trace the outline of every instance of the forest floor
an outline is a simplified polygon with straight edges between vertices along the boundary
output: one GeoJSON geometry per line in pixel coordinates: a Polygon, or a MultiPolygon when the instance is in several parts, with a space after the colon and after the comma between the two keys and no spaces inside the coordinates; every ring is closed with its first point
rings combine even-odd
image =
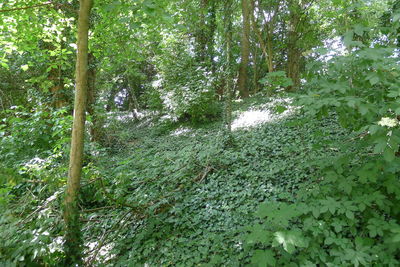
{"type": "MultiPolygon", "coordinates": [[[[84,232],[92,250],[88,261],[109,259],[118,266],[128,262],[153,266],[237,266],[246,261],[242,232],[257,220],[254,214],[261,202],[278,200],[288,202],[296,202],[296,194],[300,187],[310,182],[318,173],[319,167],[324,165],[323,161],[329,161],[329,156],[336,156],[342,152],[339,144],[348,141],[349,135],[338,125],[334,116],[322,120],[310,119],[292,107],[278,116],[275,106],[289,99],[271,101],[265,98],[253,98],[234,104],[234,118],[231,136],[224,131],[223,122],[219,121],[194,127],[187,124],[170,123],[145,116],[138,122],[116,116],[107,129],[119,140],[111,149],[98,150],[93,157],[94,162],[91,171],[93,177],[100,176],[103,192],[93,192],[93,199],[86,199],[88,205],[111,205],[109,209],[90,212],[84,214],[90,222],[85,225],[84,232]]],[[[90,193],[90,186],[82,189],[90,193]]]]}

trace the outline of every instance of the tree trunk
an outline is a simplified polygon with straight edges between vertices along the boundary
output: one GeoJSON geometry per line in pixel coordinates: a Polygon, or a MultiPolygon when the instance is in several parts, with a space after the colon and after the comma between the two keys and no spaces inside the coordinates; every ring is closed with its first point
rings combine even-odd
{"type": "Polygon", "coordinates": [[[103,139],[102,127],[103,125],[102,119],[96,114],[95,103],[96,105],[97,94],[95,85],[96,81],[96,74],[95,59],[92,53],[89,53],[88,58],[88,63],[89,65],[87,75],[88,82],[87,89],[87,112],[91,117],[92,123],[89,130],[90,134],[90,141],[93,142],[101,143],[103,139]]]}
{"type": "Polygon", "coordinates": [[[288,88],[288,90],[293,91],[297,90],[300,86],[300,69],[301,49],[298,48],[299,34],[300,34],[297,30],[298,26],[300,22],[300,15],[301,7],[298,1],[293,1],[293,0],[288,3],[290,4],[289,9],[289,25],[287,41],[287,76],[292,79],[293,85],[288,88]]]}
{"type": "Polygon", "coordinates": [[[274,72],[273,55],[273,48],[272,39],[273,31],[272,26],[271,24],[269,31],[268,29],[267,42],[267,49],[268,57],[267,61],[268,67],[268,72],[274,72]]]}
{"type": "Polygon", "coordinates": [[[255,44],[253,48],[252,56],[253,60],[253,65],[254,63],[253,70],[253,74],[254,94],[256,94],[259,90],[259,85],[258,80],[259,82],[258,65],[258,59],[257,61],[258,54],[257,52],[258,48],[256,44],[255,44]]]}
{"type": "Polygon", "coordinates": [[[249,39],[250,31],[250,0],[241,0],[242,6],[243,28],[241,43],[241,61],[239,70],[238,85],[238,89],[241,97],[245,98],[249,96],[249,90],[247,86],[248,73],[248,67],[250,51],[250,37],[249,39]]]}
{"type": "Polygon", "coordinates": [[[224,8],[226,36],[226,55],[225,76],[225,80],[226,80],[224,93],[226,96],[225,110],[225,114],[226,126],[229,133],[231,133],[232,123],[232,101],[233,95],[232,90],[233,92],[232,61],[232,1],[226,1],[224,8]]]}
{"type": "Polygon", "coordinates": [[[197,39],[197,56],[199,60],[199,62],[203,62],[206,60],[207,50],[207,43],[208,39],[207,32],[207,26],[206,19],[207,21],[208,4],[208,0],[201,0],[200,5],[200,11],[199,9],[200,15],[200,22],[198,30],[196,35],[197,39]]]}
{"type": "Polygon", "coordinates": [[[65,261],[66,266],[82,265],[82,241],[79,220],[78,198],[82,168],[84,141],[85,116],[88,76],[87,78],[88,62],[88,36],[90,12],[92,5],[92,0],[80,0],[80,6],[78,24],[77,49],[78,47],[76,67],[76,86],[74,108],[74,115],[71,146],[69,169],[65,200],[64,201],[64,219],[66,226],[65,245],[64,243],[66,256],[65,261]]]}
{"type": "Polygon", "coordinates": [[[215,32],[217,28],[216,15],[216,1],[212,1],[209,11],[210,14],[208,32],[208,40],[207,44],[208,48],[208,54],[211,66],[211,70],[213,75],[213,77],[216,71],[216,64],[214,60],[215,51],[214,50],[214,44],[215,46],[214,40],[215,32]]]}
{"type": "MultiPolygon", "coordinates": [[[[251,2],[252,15],[251,13],[252,23],[252,27],[255,32],[257,37],[263,54],[265,58],[269,73],[274,71],[273,59],[273,45],[272,43],[273,31],[277,9],[273,16],[270,20],[265,20],[264,10],[260,6],[259,1],[256,8],[256,2],[253,0],[251,2]],[[266,41],[264,41],[263,32],[259,28],[259,26],[255,17],[255,14],[257,10],[261,13],[264,18],[264,23],[266,30],[266,41]]],[[[279,3],[275,4],[279,7],[279,3]]]]}

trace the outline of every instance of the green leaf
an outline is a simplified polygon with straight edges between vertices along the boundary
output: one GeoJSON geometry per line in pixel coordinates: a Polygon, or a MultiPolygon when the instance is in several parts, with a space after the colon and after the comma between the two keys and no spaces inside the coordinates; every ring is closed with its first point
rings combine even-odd
{"type": "Polygon", "coordinates": [[[275,266],[276,262],[275,256],[273,252],[269,250],[256,250],[253,255],[252,260],[251,260],[253,265],[254,264],[257,266],[263,267],[268,266],[275,266]]]}
{"type": "Polygon", "coordinates": [[[27,65],[22,65],[21,68],[23,71],[27,71],[29,68],[29,66],[27,65]]]}
{"type": "Polygon", "coordinates": [[[351,46],[353,42],[352,42],[354,34],[354,32],[353,31],[349,31],[345,33],[344,37],[343,42],[346,47],[350,47],[351,46]]]}
{"type": "Polygon", "coordinates": [[[0,65],[5,68],[8,69],[9,69],[8,63],[7,65],[5,62],[0,62],[0,65]]]}
{"type": "Polygon", "coordinates": [[[364,27],[362,25],[359,24],[355,25],[354,30],[354,31],[357,35],[362,36],[364,32],[364,27]]]}
{"type": "Polygon", "coordinates": [[[369,128],[369,133],[372,135],[378,132],[382,127],[378,125],[371,125],[369,128]]]}
{"type": "Polygon", "coordinates": [[[276,112],[280,114],[287,110],[287,108],[283,106],[280,105],[275,107],[276,112]]]}
{"type": "Polygon", "coordinates": [[[367,105],[360,104],[362,105],[359,106],[359,111],[362,116],[363,114],[363,116],[367,114],[369,109],[367,105]]]}
{"type": "Polygon", "coordinates": [[[400,94],[399,90],[392,90],[386,95],[391,98],[395,98],[399,96],[400,94]]]}
{"type": "Polygon", "coordinates": [[[378,83],[380,79],[379,78],[378,76],[374,76],[369,80],[372,86],[373,85],[374,85],[378,83]]]}
{"type": "Polygon", "coordinates": [[[398,14],[394,14],[393,17],[393,22],[395,22],[400,21],[400,13],[396,13],[398,14]]]}
{"type": "Polygon", "coordinates": [[[266,203],[262,203],[259,207],[256,213],[257,216],[261,218],[264,218],[271,215],[275,213],[277,209],[277,207],[276,203],[270,202],[266,203]]]}
{"type": "Polygon", "coordinates": [[[346,213],[345,213],[347,218],[351,220],[352,220],[356,217],[354,217],[354,213],[352,211],[348,210],[347,209],[346,213]]]}
{"type": "Polygon", "coordinates": [[[308,243],[306,239],[304,238],[299,230],[290,230],[292,231],[287,231],[285,232],[281,231],[275,232],[274,237],[275,235],[274,243],[273,241],[273,246],[282,245],[285,251],[286,251],[290,254],[291,254],[295,251],[295,247],[307,247],[308,243]]]}
{"type": "Polygon", "coordinates": [[[380,139],[376,140],[377,143],[374,148],[374,153],[382,153],[385,149],[387,146],[387,142],[386,138],[378,138],[380,139]]]}
{"type": "Polygon", "coordinates": [[[383,156],[386,161],[391,162],[395,159],[395,151],[391,148],[387,146],[384,151],[383,156]]]}
{"type": "Polygon", "coordinates": [[[264,229],[262,225],[258,224],[257,224],[250,228],[250,232],[251,231],[246,237],[246,242],[248,242],[250,244],[259,243],[266,244],[270,244],[271,240],[271,236],[270,232],[264,229]]]}

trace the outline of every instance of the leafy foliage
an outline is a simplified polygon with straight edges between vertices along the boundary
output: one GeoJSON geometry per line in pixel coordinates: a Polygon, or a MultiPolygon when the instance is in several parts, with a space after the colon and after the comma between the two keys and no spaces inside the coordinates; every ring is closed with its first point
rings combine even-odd
{"type": "MultiPolygon", "coordinates": [[[[104,0],[94,2],[90,35],[88,120],[79,204],[85,249],[85,265],[94,266],[398,266],[400,250],[400,184],[399,178],[400,111],[399,62],[400,2],[396,0],[346,1],[338,0],[304,1],[242,1],[251,3],[252,30],[248,37],[239,35],[242,21],[240,1],[174,0],[104,0]],[[235,100],[235,84],[243,36],[249,40],[250,61],[244,72],[252,76],[247,85],[250,93],[258,92],[258,82],[265,87],[254,98],[235,100]],[[234,127],[227,131],[220,115],[225,99],[228,111],[232,105],[237,121],[264,124],[253,128],[234,127]],[[283,90],[300,88],[296,95],[287,96],[283,90]]],[[[48,2],[29,0],[0,3],[0,210],[0,266],[61,266],[65,257],[61,205],[67,177],[72,95],[74,90],[73,75],[76,48],[75,29],[78,1],[67,0],[48,2]]]]}
{"type": "MultiPolygon", "coordinates": [[[[315,167],[308,165],[326,153],[337,153],[335,149],[329,149],[333,144],[329,139],[333,138],[320,132],[316,135],[311,134],[322,126],[328,127],[337,134],[335,138],[342,139],[343,133],[332,120],[306,122],[295,118],[268,124],[251,130],[239,130],[233,133],[234,146],[227,145],[227,140],[218,133],[219,123],[197,129],[180,127],[167,130],[162,125],[153,128],[153,133],[143,126],[136,128],[133,134],[131,128],[131,145],[111,158],[106,154],[92,166],[93,179],[100,176],[104,185],[103,190],[100,182],[94,184],[101,188],[95,191],[98,199],[105,198],[109,205],[116,204],[126,208],[117,210],[101,223],[96,225],[88,224],[84,230],[90,243],[96,241],[96,235],[91,234],[110,228],[114,223],[119,230],[116,235],[111,234],[104,243],[112,247],[102,260],[112,255],[118,255],[108,261],[112,265],[123,266],[128,263],[173,266],[191,266],[203,264],[212,266],[222,264],[237,265],[249,260],[240,239],[241,228],[254,221],[253,211],[259,203],[267,199],[284,200],[294,200],[299,184],[306,181],[315,167]],[[130,208],[134,210],[132,219],[118,225],[118,218],[122,217],[130,208]],[[313,151],[310,143],[323,144],[318,150],[313,151]],[[286,154],[292,154],[291,159],[286,158],[286,154]],[[143,138],[145,131],[148,138],[143,138]]],[[[106,216],[107,213],[98,212],[90,216],[106,216]]],[[[265,102],[255,98],[254,102],[265,102]]]]}
{"type": "MultiPolygon", "coordinates": [[[[325,73],[320,75],[310,84],[311,88],[307,95],[301,97],[299,103],[308,114],[316,115],[320,117],[330,115],[329,111],[334,109],[342,126],[348,128],[358,135],[350,139],[346,149],[346,155],[333,159],[324,159],[316,163],[323,168],[320,174],[315,176],[313,182],[307,185],[299,192],[297,201],[293,203],[268,202],[259,207],[258,216],[262,219],[260,225],[255,225],[246,239],[251,243],[258,244],[274,255],[277,265],[283,265],[290,262],[310,266],[322,265],[333,266],[397,266],[399,262],[397,256],[400,249],[398,234],[400,227],[398,220],[400,195],[398,178],[400,162],[397,153],[400,140],[397,117],[398,102],[397,97],[399,67],[391,49],[378,47],[361,49],[349,55],[336,58],[329,62],[325,73]],[[257,234],[262,237],[253,238],[257,234]]],[[[258,252],[252,256],[261,265],[258,252]]]]}
{"type": "Polygon", "coordinates": [[[287,77],[285,72],[283,71],[275,71],[277,72],[273,72],[267,73],[267,75],[259,81],[259,82],[265,86],[267,91],[267,95],[272,95],[277,92],[281,89],[281,90],[285,88],[293,85],[293,83],[290,78],[287,77]]]}
{"type": "Polygon", "coordinates": [[[197,62],[195,56],[191,55],[189,50],[190,44],[187,42],[179,42],[177,43],[167,44],[166,50],[169,52],[159,61],[161,73],[159,83],[161,83],[158,89],[165,108],[169,115],[176,119],[188,119],[194,122],[204,122],[217,116],[220,111],[220,107],[216,102],[215,92],[213,88],[214,83],[214,79],[208,66],[197,62]]]}

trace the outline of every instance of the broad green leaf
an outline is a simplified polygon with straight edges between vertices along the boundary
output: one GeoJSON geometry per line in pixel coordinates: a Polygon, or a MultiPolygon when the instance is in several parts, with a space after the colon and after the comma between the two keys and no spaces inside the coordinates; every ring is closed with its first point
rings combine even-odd
{"type": "Polygon", "coordinates": [[[275,266],[276,262],[275,256],[273,252],[269,250],[256,250],[253,255],[252,258],[252,264],[256,264],[255,265],[260,267],[271,266],[275,266]]]}
{"type": "Polygon", "coordinates": [[[373,135],[379,131],[381,128],[382,130],[382,127],[378,125],[371,125],[369,128],[369,133],[373,135]]]}
{"type": "Polygon", "coordinates": [[[346,213],[345,213],[347,218],[351,220],[355,219],[354,218],[354,213],[352,211],[348,210],[347,209],[346,213]]]}
{"type": "Polygon", "coordinates": [[[390,162],[394,160],[395,158],[395,151],[391,148],[387,146],[384,151],[383,156],[386,161],[390,162]]]}
{"type": "Polygon", "coordinates": [[[380,79],[379,78],[378,76],[375,76],[373,77],[369,80],[372,86],[373,85],[374,85],[378,83],[380,79]]]}
{"type": "Polygon", "coordinates": [[[281,114],[282,113],[287,110],[287,108],[283,106],[280,105],[275,107],[277,113],[281,114]]]}

